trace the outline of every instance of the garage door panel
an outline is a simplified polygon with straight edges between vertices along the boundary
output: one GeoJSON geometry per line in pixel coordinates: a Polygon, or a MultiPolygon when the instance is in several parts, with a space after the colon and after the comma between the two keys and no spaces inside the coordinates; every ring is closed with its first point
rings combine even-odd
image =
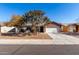
{"type": "Polygon", "coordinates": [[[46,28],[46,32],[50,32],[57,33],[58,31],[58,29],[56,28],[46,28]]]}

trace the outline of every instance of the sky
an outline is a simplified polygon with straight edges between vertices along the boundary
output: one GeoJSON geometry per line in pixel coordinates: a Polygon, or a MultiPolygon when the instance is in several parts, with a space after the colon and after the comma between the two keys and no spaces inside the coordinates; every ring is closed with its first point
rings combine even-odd
{"type": "Polygon", "coordinates": [[[10,21],[10,20],[13,14],[14,15],[23,15],[24,13],[29,11],[30,10],[41,10],[45,12],[45,16],[46,16],[52,21],[54,21],[60,23],[74,23],[79,21],[75,19],[78,19],[79,17],[79,4],[77,3],[0,3],[0,22],[3,22],[10,21]]]}

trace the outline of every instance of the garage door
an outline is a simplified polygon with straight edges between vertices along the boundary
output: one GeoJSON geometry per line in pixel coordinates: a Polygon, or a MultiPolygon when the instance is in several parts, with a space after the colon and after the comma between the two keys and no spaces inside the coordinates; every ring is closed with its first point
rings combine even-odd
{"type": "Polygon", "coordinates": [[[51,32],[56,33],[58,32],[58,29],[56,28],[46,28],[46,32],[50,32],[49,33],[51,32]]]}

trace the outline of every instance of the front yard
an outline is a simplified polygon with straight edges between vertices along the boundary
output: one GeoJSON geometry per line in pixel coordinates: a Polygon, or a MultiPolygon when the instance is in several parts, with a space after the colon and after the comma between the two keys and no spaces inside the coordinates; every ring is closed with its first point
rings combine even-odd
{"type": "Polygon", "coordinates": [[[46,33],[40,33],[36,35],[31,35],[19,36],[8,36],[10,35],[3,36],[5,35],[0,36],[0,39],[53,39],[46,33]]]}

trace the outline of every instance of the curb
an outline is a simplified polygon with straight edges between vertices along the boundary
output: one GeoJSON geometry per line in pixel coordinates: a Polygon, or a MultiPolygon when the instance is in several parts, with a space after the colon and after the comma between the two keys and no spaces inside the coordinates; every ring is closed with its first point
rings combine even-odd
{"type": "Polygon", "coordinates": [[[37,45],[35,44],[44,45],[49,45],[54,43],[52,41],[54,40],[48,39],[42,39],[44,40],[36,39],[38,40],[34,39],[25,39],[27,40],[23,39],[0,39],[0,44],[33,44],[37,45]]]}

